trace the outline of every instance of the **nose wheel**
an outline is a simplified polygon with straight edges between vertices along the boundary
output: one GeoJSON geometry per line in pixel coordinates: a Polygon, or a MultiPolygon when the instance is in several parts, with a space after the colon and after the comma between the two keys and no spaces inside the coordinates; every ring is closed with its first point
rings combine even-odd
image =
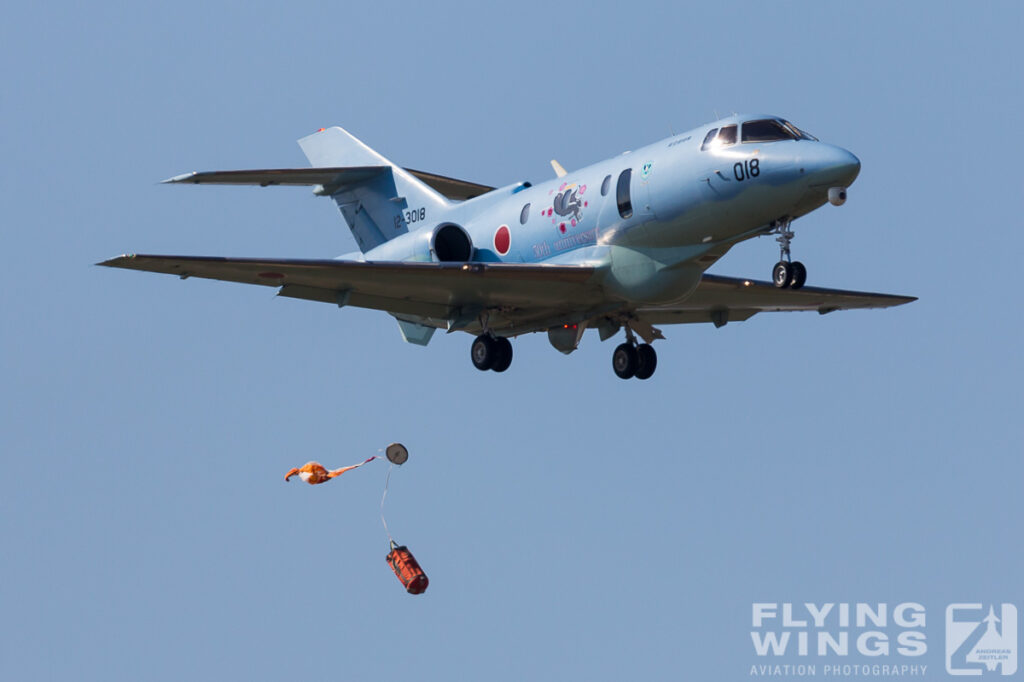
{"type": "Polygon", "coordinates": [[[780,261],[773,267],[772,278],[774,285],[778,288],[784,288],[799,289],[806,283],[807,272],[805,267],[801,262],[797,261],[790,262],[786,261],[780,261]]]}
{"type": "Polygon", "coordinates": [[[791,242],[795,235],[790,228],[790,221],[786,220],[778,224],[772,234],[779,234],[776,240],[780,245],[780,260],[774,267],[772,273],[772,280],[775,286],[780,289],[789,288],[795,290],[802,288],[806,282],[807,274],[806,268],[800,261],[791,261],[791,242]]]}
{"type": "Polygon", "coordinates": [[[657,366],[657,354],[653,347],[648,343],[638,344],[631,330],[627,329],[627,342],[616,347],[612,357],[613,370],[618,377],[624,379],[637,378],[643,380],[649,379],[654,373],[657,366]]]}

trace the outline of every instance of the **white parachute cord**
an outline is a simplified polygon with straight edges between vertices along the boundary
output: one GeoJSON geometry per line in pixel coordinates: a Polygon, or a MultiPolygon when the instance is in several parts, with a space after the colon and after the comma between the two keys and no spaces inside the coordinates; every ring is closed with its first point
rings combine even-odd
{"type": "Polygon", "coordinates": [[[384,505],[388,491],[390,476],[395,464],[391,463],[387,472],[384,490],[381,500],[380,508],[381,520],[392,547],[397,546],[393,539],[388,528],[384,514],[384,505]]]}

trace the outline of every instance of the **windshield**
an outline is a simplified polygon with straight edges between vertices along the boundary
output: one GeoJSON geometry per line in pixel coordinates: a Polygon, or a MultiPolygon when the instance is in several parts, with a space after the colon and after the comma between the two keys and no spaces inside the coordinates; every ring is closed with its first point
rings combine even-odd
{"type": "Polygon", "coordinates": [[[817,138],[801,130],[788,121],[776,119],[761,119],[744,122],[742,129],[741,141],[745,143],[752,143],[785,140],[801,140],[818,141],[817,138]]]}
{"type": "Polygon", "coordinates": [[[792,123],[787,121],[783,121],[783,124],[797,135],[799,139],[814,141],[818,141],[818,138],[798,128],[792,123]]]}
{"type": "Polygon", "coordinates": [[[768,142],[773,141],[799,139],[799,135],[775,119],[764,119],[745,122],[742,127],[742,142],[768,142]]]}

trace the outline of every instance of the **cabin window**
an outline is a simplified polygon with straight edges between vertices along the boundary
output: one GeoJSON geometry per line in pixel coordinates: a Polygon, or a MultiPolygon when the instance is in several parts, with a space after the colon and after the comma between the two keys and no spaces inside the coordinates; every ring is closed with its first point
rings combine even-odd
{"type": "Polygon", "coordinates": [[[630,196],[631,169],[625,169],[619,176],[617,183],[617,193],[616,195],[619,215],[624,219],[630,218],[633,214],[630,196]]]}
{"type": "Polygon", "coordinates": [[[612,175],[607,175],[604,179],[602,183],[600,192],[602,196],[606,196],[610,188],[611,180],[612,175]]]}
{"type": "Polygon", "coordinates": [[[718,132],[719,128],[715,128],[710,130],[704,139],[701,148],[702,152],[710,147],[718,132]]]}
{"type": "Polygon", "coordinates": [[[760,142],[767,142],[791,139],[797,139],[797,136],[790,130],[774,119],[766,119],[762,120],[748,121],[743,124],[741,138],[743,143],[760,142]]]}
{"type": "Polygon", "coordinates": [[[521,211],[520,218],[520,223],[525,225],[529,218],[530,209],[531,203],[526,203],[523,207],[521,211]]]}

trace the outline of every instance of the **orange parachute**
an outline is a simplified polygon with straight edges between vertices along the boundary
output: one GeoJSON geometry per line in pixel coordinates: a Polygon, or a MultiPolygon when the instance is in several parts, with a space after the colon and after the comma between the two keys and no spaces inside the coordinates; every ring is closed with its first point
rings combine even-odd
{"type": "Polygon", "coordinates": [[[317,462],[309,462],[298,468],[293,468],[285,475],[285,480],[289,481],[292,476],[299,476],[301,480],[312,485],[324,483],[343,474],[348,471],[362,466],[378,458],[377,454],[358,464],[348,466],[333,470],[327,470],[324,466],[317,462]]]}

